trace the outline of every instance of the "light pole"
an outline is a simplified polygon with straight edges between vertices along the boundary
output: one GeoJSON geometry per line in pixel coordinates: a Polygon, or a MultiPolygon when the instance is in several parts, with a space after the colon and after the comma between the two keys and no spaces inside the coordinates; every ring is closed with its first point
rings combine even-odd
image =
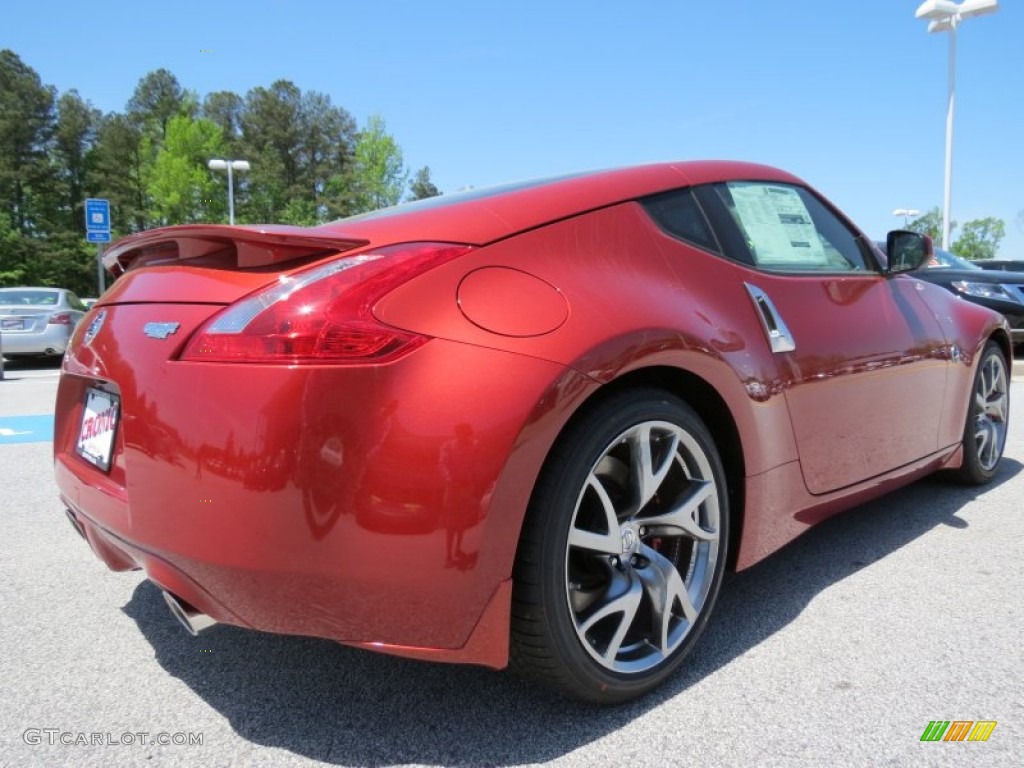
{"type": "Polygon", "coordinates": [[[947,0],[926,0],[916,10],[916,18],[929,20],[928,32],[949,31],[948,98],[946,126],[944,205],[942,232],[942,248],[948,250],[950,246],[951,196],[951,187],[955,88],[956,30],[961,21],[971,17],[995,12],[998,8],[998,0],[964,0],[958,3],[947,0]]]}
{"type": "Polygon", "coordinates": [[[212,170],[227,170],[228,180],[229,224],[234,225],[233,177],[232,170],[243,171],[250,171],[250,166],[249,162],[242,160],[211,159],[208,163],[208,167],[212,170]]]}
{"type": "Polygon", "coordinates": [[[909,208],[898,208],[892,211],[892,215],[897,216],[904,216],[904,228],[908,227],[908,219],[912,216],[917,216],[920,214],[920,210],[909,208]]]}

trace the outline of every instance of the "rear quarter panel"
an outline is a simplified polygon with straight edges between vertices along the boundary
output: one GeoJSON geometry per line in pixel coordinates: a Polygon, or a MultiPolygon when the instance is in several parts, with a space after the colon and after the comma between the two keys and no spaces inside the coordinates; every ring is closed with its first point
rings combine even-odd
{"type": "MultiPolygon", "coordinates": [[[[402,286],[376,305],[374,312],[383,322],[429,335],[533,356],[570,366],[598,382],[608,382],[631,371],[652,366],[669,366],[689,371],[713,386],[733,413],[742,440],[747,474],[754,474],[797,458],[776,368],[757,317],[732,264],[663,235],[637,202],[627,202],[549,225],[491,245],[402,286]],[[459,308],[459,286],[465,276],[485,266],[509,267],[538,277],[562,293],[569,308],[565,322],[547,334],[525,337],[502,335],[474,325],[459,308]]],[[[508,313],[529,313],[532,308],[511,302],[508,313]]]]}

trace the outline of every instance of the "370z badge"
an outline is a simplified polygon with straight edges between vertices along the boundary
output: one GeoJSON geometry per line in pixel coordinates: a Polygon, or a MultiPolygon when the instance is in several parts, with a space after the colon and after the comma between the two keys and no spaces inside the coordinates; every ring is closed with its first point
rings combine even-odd
{"type": "Polygon", "coordinates": [[[153,338],[162,340],[177,332],[181,323],[173,322],[150,322],[145,324],[143,331],[146,336],[153,338]]]}

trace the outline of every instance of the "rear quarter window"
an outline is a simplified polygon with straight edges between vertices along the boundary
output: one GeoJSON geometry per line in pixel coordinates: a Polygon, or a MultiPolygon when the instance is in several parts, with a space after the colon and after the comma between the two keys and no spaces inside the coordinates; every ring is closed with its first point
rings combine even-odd
{"type": "Polygon", "coordinates": [[[644,199],[642,203],[649,215],[667,234],[720,255],[721,249],[701,208],[690,189],[683,189],[660,194],[644,199]]]}

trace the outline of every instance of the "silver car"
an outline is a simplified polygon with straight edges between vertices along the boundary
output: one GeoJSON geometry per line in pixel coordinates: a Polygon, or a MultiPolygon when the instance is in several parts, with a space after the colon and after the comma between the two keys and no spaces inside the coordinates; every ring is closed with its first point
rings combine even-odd
{"type": "Polygon", "coordinates": [[[0,288],[0,349],[4,357],[11,359],[24,356],[62,356],[75,327],[85,315],[87,308],[73,292],[65,289],[38,287],[19,287],[15,288],[0,288]]]}

